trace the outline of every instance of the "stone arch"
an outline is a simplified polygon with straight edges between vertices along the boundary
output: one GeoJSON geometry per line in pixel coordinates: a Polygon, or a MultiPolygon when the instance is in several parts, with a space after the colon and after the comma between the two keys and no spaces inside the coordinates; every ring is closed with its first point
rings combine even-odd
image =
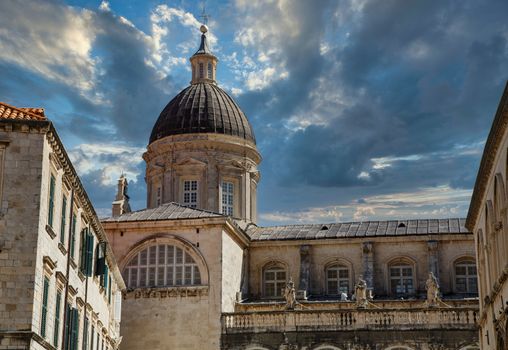
{"type": "Polygon", "coordinates": [[[392,281],[391,271],[390,271],[392,267],[406,265],[412,267],[412,278],[413,290],[410,294],[415,294],[418,288],[417,283],[417,264],[415,259],[406,255],[401,255],[399,256],[392,257],[385,263],[386,281],[386,290],[388,295],[394,295],[392,289],[392,285],[391,281],[392,281]]]}
{"type": "Polygon", "coordinates": [[[485,216],[486,242],[488,249],[487,259],[490,261],[490,267],[493,271],[493,275],[497,278],[499,271],[499,267],[498,263],[499,259],[498,254],[499,256],[497,240],[497,235],[495,231],[496,216],[494,206],[492,200],[487,200],[485,206],[485,216]]]}
{"type": "Polygon", "coordinates": [[[477,343],[473,343],[471,344],[467,344],[462,346],[457,350],[479,350],[480,348],[479,344],[477,343]]]}
{"type": "Polygon", "coordinates": [[[254,344],[250,344],[252,345],[248,345],[243,349],[248,350],[271,350],[272,348],[264,345],[254,344]]]}
{"type": "Polygon", "coordinates": [[[402,344],[398,345],[392,345],[384,349],[385,350],[413,350],[413,348],[409,346],[402,344]]]}
{"type": "Polygon", "coordinates": [[[498,215],[497,220],[501,222],[501,213],[505,207],[506,203],[506,194],[504,181],[503,177],[501,173],[496,173],[495,177],[494,190],[494,199],[495,197],[494,206],[497,208],[496,213],[498,215]]]}
{"type": "Polygon", "coordinates": [[[337,346],[326,343],[327,344],[321,344],[311,349],[314,350],[341,350],[341,348],[337,347],[337,346]]]}
{"type": "Polygon", "coordinates": [[[193,258],[199,269],[201,277],[201,285],[209,285],[209,269],[203,256],[190,241],[175,235],[169,234],[155,234],[140,241],[133,245],[129,251],[119,263],[120,271],[123,272],[128,263],[141,251],[153,245],[166,244],[182,249],[187,254],[193,258]]]}

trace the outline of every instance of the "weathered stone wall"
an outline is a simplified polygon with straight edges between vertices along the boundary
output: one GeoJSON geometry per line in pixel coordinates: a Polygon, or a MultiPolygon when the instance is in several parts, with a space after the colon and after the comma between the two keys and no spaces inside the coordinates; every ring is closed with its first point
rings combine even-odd
{"type": "Polygon", "coordinates": [[[224,335],[222,339],[222,349],[235,350],[245,349],[268,350],[311,350],[316,349],[337,350],[342,349],[375,350],[382,350],[394,347],[406,349],[423,350],[439,349],[446,350],[459,350],[471,346],[477,346],[477,332],[473,330],[411,330],[403,331],[389,329],[385,330],[368,330],[351,332],[343,331],[334,332],[310,331],[283,333],[257,333],[224,335]]]}
{"type": "Polygon", "coordinates": [[[142,247],[161,242],[168,244],[179,244],[198,261],[201,256],[205,265],[200,267],[202,286],[191,286],[148,289],[141,289],[128,292],[122,306],[122,322],[121,333],[123,337],[122,350],[141,349],[218,349],[220,345],[221,326],[220,321],[222,302],[223,274],[233,279],[225,298],[229,305],[241,283],[237,271],[241,271],[241,260],[237,268],[238,258],[243,253],[223,230],[223,217],[216,223],[206,219],[186,220],[169,220],[158,222],[128,223],[104,223],[109,239],[122,268],[126,265],[132,256],[142,247]],[[222,255],[223,249],[228,249],[232,254],[222,255]],[[230,264],[223,264],[223,257],[230,264]],[[229,268],[231,263],[233,273],[231,274],[229,268]]]}
{"type": "Polygon", "coordinates": [[[353,287],[360,276],[365,275],[368,270],[364,254],[364,244],[368,241],[372,249],[371,258],[373,262],[373,268],[374,296],[386,296],[390,294],[389,287],[388,265],[395,259],[402,258],[409,262],[414,268],[414,277],[415,287],[418,294],[425,294],[425,282],[428,278],[430,255],[429,246],[434,246],[428,241],[436,241],[436,253],[440,285],[442,294],[453,293],[454,263],[457,259],[464,257],[475,258],[473,236],[469,234],[442,234],[440,235],[419,235],[395,237],[377,237],[345,239],[298,241],[278,241],[252,242],[249,248],[250,259],[249,264],[250,295],[254,298],[263,297],[262,272],[264,267],[273,262],[277,262],[287,267],[288,275],[292,277],[295,282],[295,288],[300,289],[299,277],[301,273],[301,248],[308,245],[308,252],[310,259],[310,295],[318,296],[326,294],[325,277],[326,267],[335,262],[350,268],[350,294],[354,292],[353,287]]]}
{"type": "Polygon", "coordinates": [[[243,250],[239,243],[234,240],[227,232],[223,232],[222,237],[222,276],[221,309],[222,312],[233,312],[236,300],[236,295],[241,289],[241,282],[243,262],[243,250]]]}

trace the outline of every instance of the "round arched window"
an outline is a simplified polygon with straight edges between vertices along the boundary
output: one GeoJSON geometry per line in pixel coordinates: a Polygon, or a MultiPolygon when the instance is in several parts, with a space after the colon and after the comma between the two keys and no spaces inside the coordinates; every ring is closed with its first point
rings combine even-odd
{"type": "Polygon", "coordinates": [[[141,251],[129,261],[124,270],[124,279],[128,288],[158,287],[192,285],[201,285],[201,276],[198,266],[192,257],[186,252],[178,247],[170,245],[161,244],[148,247],[141,251]]]}

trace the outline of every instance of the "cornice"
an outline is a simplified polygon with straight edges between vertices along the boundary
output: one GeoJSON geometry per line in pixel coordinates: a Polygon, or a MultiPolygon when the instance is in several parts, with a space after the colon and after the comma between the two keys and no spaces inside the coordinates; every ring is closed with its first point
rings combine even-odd
{"type": "Polygon", "coordinates": [[[508,125],[508,84],[507,82],[502,96],[491,128],[486,142],[483,154],[477,176],[465,225],[467,229],[473,231],[478,218],[483,201],[487,191],[490,177],[495,165],[495,161],[500,147],[504,139],[508,125]]]}

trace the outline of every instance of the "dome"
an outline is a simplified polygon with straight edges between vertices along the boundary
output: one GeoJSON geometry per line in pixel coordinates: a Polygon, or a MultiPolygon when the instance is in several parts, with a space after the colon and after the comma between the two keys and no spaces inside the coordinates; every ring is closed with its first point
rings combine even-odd
{"type": "Polygon", "coordinates": [[[255,143],[255,137],[251,126],[245,115],[233,99],[223,90],[213,83],[205,82],[190,85],[182,91],[168,103],[161,113],[152,130],[150,138],[150,143],[167,136],[192,133],[209,133],[229,135],[239,137],[255,143]]]}

